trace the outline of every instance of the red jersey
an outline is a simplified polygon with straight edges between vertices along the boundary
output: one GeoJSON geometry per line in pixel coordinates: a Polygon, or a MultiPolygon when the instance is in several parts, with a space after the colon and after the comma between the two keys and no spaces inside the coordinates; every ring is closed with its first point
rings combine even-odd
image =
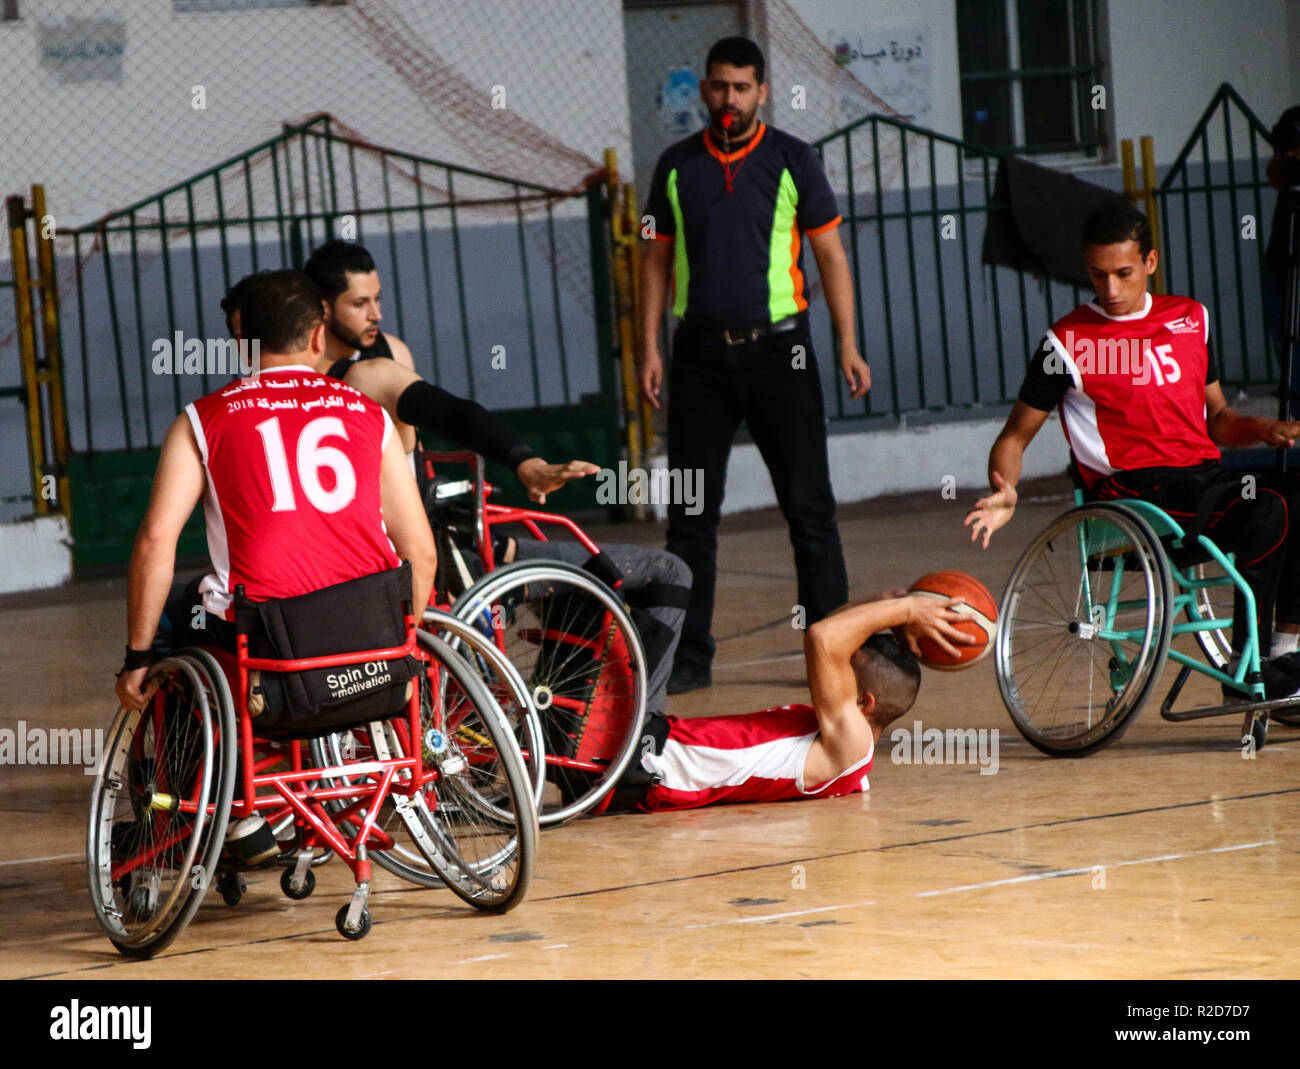
{"type": "Polygon", "coordinates": [[[1147,295],[1143,311],[1116,317],[1108,316],[1095,302],[1084,305],[1055,323],[1048,332],[1046,360],[1071,382],[1060,402],[1063,428],[1085,484],[1091,486],[1110,473],[1152,467],[1187,467],[1220,459],[1220,450],[1209,437],[1206,421],[1206,396],[1209,326],[1205,306],[1187,297],[1147,295]]]}
{"type": "Polygon", "coordinates": [[[804,769],[808,752],[820,732],[814,709],[806,705],[783,705],[752,714],[685,719],[668,716],[669,733],[661,753],[644,752],[641,766],[660,777],[660,783],[651,787],[636,808],[648,812],[694,808],[717,803],[765,802],[816,797],[835,797],[867,789],[873,751],[825,783],[810,786],[804,785],[804,769]]]}
{"type": "Polygon", "coordinates": [[[233,592],[241,583],[252,600],[296,596],[397,566],[400,562],[382,521],[379,473],[383,449],[394,428],[385,410],[354,389],[302,365],[270,369],[203,397],[185,408],[201,452],[207,483],[204,504],[209,552],[214,570],[200,583],[205,609],[233,620],[233,592]]]}

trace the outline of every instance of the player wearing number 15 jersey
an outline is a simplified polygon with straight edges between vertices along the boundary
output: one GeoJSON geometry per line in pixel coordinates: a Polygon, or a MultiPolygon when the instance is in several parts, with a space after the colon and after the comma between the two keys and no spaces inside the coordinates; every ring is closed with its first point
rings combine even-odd
{"type": "Polygon", "coordinates": [[[228,645],[233,642],[232,599],[237,584],[254,600],[295,596],[392,568],[404,557],[412,563],[413,605],[427,604],[436,562],[433,538],[401,442],[384,410],[358,392],[313,370],[324,354],[323,304],[317,287],[299,271],[278,271],[259,274],[241,303],[244,336],[260,344],[260,373],[198,400],[176,419],[164,440],[148,510],[135,540],[129,572],[127,657],[116,688],[119,698],[128,708],[140,708],[149,648],[172,581],[177,539],[193,508],[203,500],[212,570],[198,585],[204,618],[201,630],[195,627],[188,608],[173,617],[173,627],[192,641],[228,645]]]}
{"type": "MultiPolygon", "coordinates": [[[[989,455],[989,476],[994,492],[979,501],[965,522],[984,543],[1014,514],[1024,449],[1058,406],[1077,473],[1090,500],[1141,498],[1161,507],[1186,526],[1200,519],[1204,531],[1223,549],[1235,552],[1237,566],[1254,594],[1263,654],[1276,617],[1278,630],[1271,647],[1273,655],[1293,651],[1300,628],[1300,537],[1300,498],[1294,482],[1259,473],[1244,494],[1241,474],[1223,471],[1219,446],[1292,445],[1300,424],[1241,415],[1227,405],[1209,347],[1210,331],[1206,309],[1193,299],[1148,294],[1147,283],[1159,259],[1144,215],[1121,200],[1097,209],[1084,224],[1083,252],[1097,299],[1056,322],[1033,357],[1017,402],[989,455]]],[[[1242,650],[1249,618],[1239,591],[1234,616],[1234,649],[1242,650]]]]}

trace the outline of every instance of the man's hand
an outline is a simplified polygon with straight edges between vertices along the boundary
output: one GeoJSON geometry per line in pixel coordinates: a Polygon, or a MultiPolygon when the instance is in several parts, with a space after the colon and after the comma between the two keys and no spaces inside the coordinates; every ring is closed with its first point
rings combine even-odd
{"type": "Polygon", "coordinates": [[[992,534],[1006,524],[1012,518],[1018,499],[1017,490],[1005,481],[1000,473],[995,471],[991,477],[997,491],[977,501],[974,509],[964,519],[964,526],[972,526],[971,541],[974,542],[983,533],[982,548],[987,549],[992,534]]]}
{"type": "Polygon", "coordinates": [[[871,384],[871,375],[869,367],[854,345],[844,345],[841,352],[840,365],[846,382],[850,389],[850,396],[854,399],[862,397],[869,391],[871,384]]]}
{"type": "Polygon", "coordinates": [[[657,409],[662,407],[659,398],[659,394],[663,378],[663,365],[661,356],[656,347],[647,351],[639,369],[639,383],[643,396],[657,409]]]}
{"type": "Polygon", "coordinates": [[[124,672],[117,677],[115,691],[119,701],[123,707],[129,710],[137,710],[143,708],[149,698],[141,689],[148,671],[148,666],[124,672]]]}
{"type": "Polygon", "coordinates": [[[953,644],[968,645],[976,641],[975,636],[958,629],[955,625],[970,617],[956,611],[953,606],[965,603],[963,598],[938,599],[931,596],[913,595],[908,597],[909,613],[907,622],[902,626],[903,636],[914,655],[921,656],[918,641],[921,637],[927,637],[937,644],[943,651],[957,657],[960,651],[953,644]]]}
{"type": "Polygon", "coordinates": [[[1271,420],[1263,421],[1260,430],[1260,437],[1262,444],[1272,448],[1285,447],[1289,448],[1295,444],[1295,440],[1300,436],[1300,421],[1286,421],[1271,420]]]}
{"type": "Polygon", "coordinates": [[[570,481],[596,473],[601,469],[593,463],[577,460],[566,463],[549,464],[539,456],[522,462],[515,471],[527,491],[530,499],[535,503],[544,504],[548,494],[560,489],[570,481]]]}

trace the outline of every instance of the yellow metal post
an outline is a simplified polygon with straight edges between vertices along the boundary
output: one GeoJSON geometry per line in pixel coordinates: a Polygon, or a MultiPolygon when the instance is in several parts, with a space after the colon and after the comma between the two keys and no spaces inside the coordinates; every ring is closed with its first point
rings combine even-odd
{"type": "MultiPolygon", "coordinates": [[[[641,468],[643,456],[642,440],[643,436],[637,392],[636,359],[631,257],[633,251],[628,245],[636,240],[635,230],[629,237],[626,225],[627,218],[618,177],[616,152],[607,148],[605,156],[612,245],[612,267],[614,286],[614,301],[620,352],[620,366],[629,468],[641,468]]],[[[637,519],[645,518],[644,506],[634,506],[634,513],[637,519]]]]}
{"type": "Polygon", "coordinates": [[[1164,253],[1161,243],[1160,225],[1155,196],[1155,171],[1153,139],[1150,135],[1141,137],[1141,147],[1143,182],[1142,194],[1144,203],[1144,210],[1150,225],[1154,246],[1159,254],[1157,268],[1154,278],[1154,289],[1157,294],[1165,294],[1163,257],[1164,253]]]}
{"type": "Polygon", "coordinates": [[[6,201],[14,292],[20,365],[23,381],[32,483],[33,509],[38,516],[50,513],[50,502],[41,494],[45,460],[41,405],[36,363],[36,349],[33,308],[26,233],[26,212],[22,196],[9,196],[6,201]]]}
{"type": "Polygon", "coordinates": [[[33,220],[36,234],[38,278],[41,306],[44,361],[38,364],[38,378],[46,385],[51,443],[57,481],[58,506],[65,516],[69,515],[70,503],[67,470],[68,436],[61,352],[59,308],[53,226],[46,227],[47,212],[43,185],[33,184],[32,189],[33,220]]]}

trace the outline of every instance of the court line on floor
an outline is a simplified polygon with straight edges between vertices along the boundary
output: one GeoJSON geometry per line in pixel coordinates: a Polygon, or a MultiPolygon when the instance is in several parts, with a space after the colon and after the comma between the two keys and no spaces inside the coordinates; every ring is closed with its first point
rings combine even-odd
{"type": "MultiPolygon", "coordinates": [[[[530,903],[550,902],[646,887],[671,884],[773,868],[784,868],[794,864],[876,853],[918,846],[937,845],[996,835],[1102,820],[1300,793],[1298,787],[1158,806],[964,833],[860,849],[792,859],[624,885],[529,899],[530,903]]],[[[331,933],[335,930],[331,927],[292,932],[196,948],[166,955],[151,961],[163,961],[195,955],[305,938],[331,933]]],[[[147,962],[116,959],[78,968],[14,978],[19,979],[38,979],[75,975],[79,973],[142,965],[147,962]]],[[[442,909],[407,918],[394,917],[376,921],[374,926],[429,920],[442,909]]],[[[392,893],[419,893],[414,889],[405,892],[395,889],[392,893]]],[[[771,918],[742,918],[747,921],[771,918]]],[[[822,912],[838,907],[822,907],[822,912]]],[[[1032,874],[1041,878],[1047,874],[1032,874]]]]}
{"type": "MultiPolygon", "coordinates": [[[[1207,849],[1097,865],[1050,871],[912,893],[911,898],[925,898],[957,893],[1095,873],[1097,868],[1112,869],[1180,860],[1200,856],[1253,849],[1277,844],[1279,840],[1268,840],[1207,849]]],[[[822,913],[871,907],[879,904],[875,899],[856,903],[840,904],[771,914],[755,915],[724,920],[657,929],[659,931],[683,931],[733,925],[767,922],[822,913]]]]}
{"type": "Polygon", "coordinates": [[[1294,794],[1300,793],[1298,787],[1235,796],[1217,797],[1202,800],[1049,821],[960,833],[929,839],[914,840],[866,848],[828,853],[701,873],[568,893],[528,900],[532,902],[553,901],[709,878],[714,876],[731,875],[837,858],[857,856],[919,846],[937,845],[985,837],[1089,822],[1220,804],[1228,802],[1294,794]]]}
{"type": "Polygon", "coordinates": [[[66,860],[76,858],[84,859],[86,855],[84,851],[82,852],[31,858],[16,859],[0,861],[0,866],[18,865],[25,864],[51,861],[66,860]]]}

